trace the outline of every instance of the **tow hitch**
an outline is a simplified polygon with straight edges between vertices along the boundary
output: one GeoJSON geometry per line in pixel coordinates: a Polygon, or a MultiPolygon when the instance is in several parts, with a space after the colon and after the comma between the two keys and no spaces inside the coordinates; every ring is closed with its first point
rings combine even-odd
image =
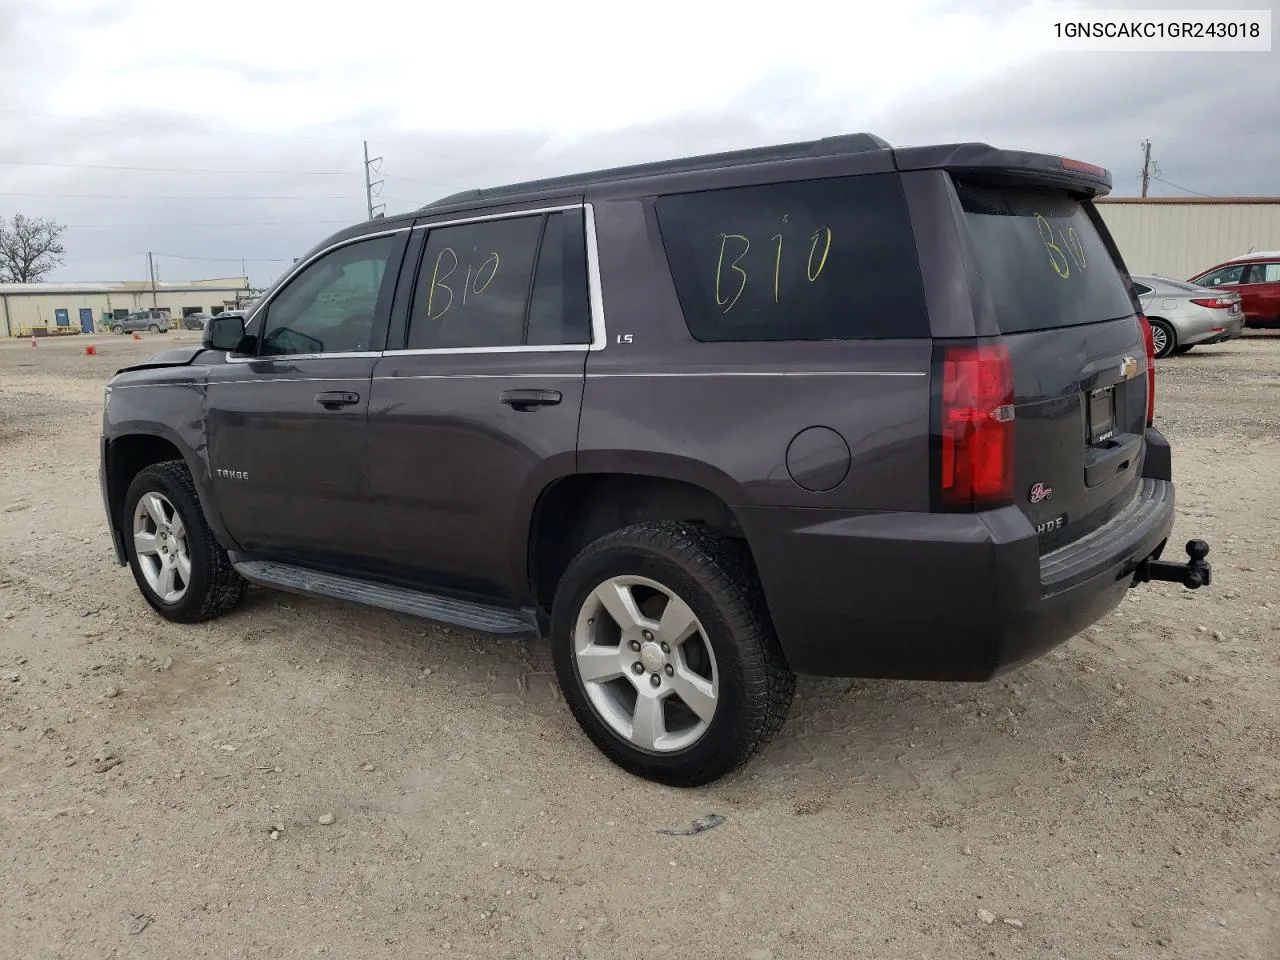
{"type": "Polygon", "coordinates": [[[1134,573],[1134,584],[1154,581],[1161,581],[1179,583],[1191,590],[1211,584],[1211,567],[1204,559],[1210,550],[1206,541],[1195,539],[1189,541],[1184,548],[1190,559],[1185,564],[1169,561],[1162,561],[1149,558],[1141,562],[1134,573]]]}

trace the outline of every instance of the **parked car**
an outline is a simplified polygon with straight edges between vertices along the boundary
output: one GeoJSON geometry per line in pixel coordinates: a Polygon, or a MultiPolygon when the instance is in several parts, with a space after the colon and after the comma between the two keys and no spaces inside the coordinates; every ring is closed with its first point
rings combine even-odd
{"type": "Polygon", "coordinates": [[[130,313],[123,318],[115,318],[109,322],[108,327],[112,333],[118,335],[145,330],[154,333],[167,333],[171,325],[171,316],[167,310],[147,309],[130,313]]]}
{"type": "Polygon", "coordinates": [[[1242,335],[1244,317],[1239,294],[1233,291],[1209,292],[1202,286],[1151,275],[1134,275],[1131,279],[1145,314],[1151,326],[1156,357],[1161,360],[1173,353],[1184,353],[1199,345],[1220,343],[1242,335]]]}
{"type": "Polygon", "coordinates": [[[1115,245],[1091,200],[1111,189],[1107,170],[1071,160],[965,143],[898,149],[865,134],[622,168],[452,195],[412,213],[354,224],[318,244],[279,279],[249,316],[212,317],[200,344],[164,352],[118,373],[107,386],[99,476],[117,562],[128,564],[144,599],[165,619],[194,623],[229,612],[250,583],[393,610],[492,635],[548,640],[559,686],[584,733],[617,765],[658,782],[685,786],[710,782],[738,766],[783,726],[798,674],[981,681],[1040,655],[1114,610],[1129,589],[1155,579],[1197,588],[1211,579],[1203,541],[1188,543],[1189,561],[1162,560],[1175,519],[1170,447],[1155,426],[1154,342],[1115,245]]]}
{"type": "Polygon", "coordinates": [[[1244,254],[1190,278],[1189,282],[1205,287],[1233,290],[1241,296],[1246,328],[1271,328],[1280,326],[1280,251],[1244,254]]]}
{"type": "Polygon", "coordinates": [[[206,312],[197,312],[184,315],[181,321],[182,328],[186,330],[201,330],[213,314],[206,312]]]}

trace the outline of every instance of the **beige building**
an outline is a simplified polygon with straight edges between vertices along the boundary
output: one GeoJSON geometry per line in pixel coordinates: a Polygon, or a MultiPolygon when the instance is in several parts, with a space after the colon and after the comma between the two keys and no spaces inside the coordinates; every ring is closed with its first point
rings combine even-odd
{"type": "Polygon", "coordinates": [[[1226,260],[1254,251],[1280,249],[1280,197],[1161,198],[1105,198],[1098,203],[1098,209],[1114,236],[1129,269],[1135,274],[1155,274],[1185,280],[1226,260]]]}
{"type": "Polygon", "coordinates": [[[134,281],[111,283],[64,283],[0,284],[0,334],[10,337],[27,337],[39,333],[102,332],[110,318],[153,307],[167,309],[175,320],[190,313],[205,312],[215,313],[247,303],[251,297],[248,277],[234,277],[191,281],[134,281]]]}

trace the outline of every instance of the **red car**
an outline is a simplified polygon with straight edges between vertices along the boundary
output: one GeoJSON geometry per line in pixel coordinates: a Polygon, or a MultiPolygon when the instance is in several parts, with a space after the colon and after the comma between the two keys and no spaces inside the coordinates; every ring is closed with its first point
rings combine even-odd
{"type": "Polygon", "coordinates": [[[1246,327],[1280,327],[1280,251],[1247,254],[1231,259],[1191,278],[1189,282],[1205,287],[1229,289],[1238,292],[1242,300],[1246,327]]]}

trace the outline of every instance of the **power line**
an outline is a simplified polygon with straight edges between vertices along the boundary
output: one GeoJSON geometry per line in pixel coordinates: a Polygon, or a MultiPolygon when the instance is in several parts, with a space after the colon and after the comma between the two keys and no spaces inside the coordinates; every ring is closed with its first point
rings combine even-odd
{"type": "Polygon", "coordinates": [[[308,176],[350,176],[350,171],[335,171],[281,170],[262,169],[256,170],[203,168],[150,167],[146,166],[20,160],[12,159],[0,159],[0,164],[28,166],[126,171],[222,174],[267,175],[308,176]]]}
{"type": "Polygon", "coordinates": [[[1154,175],[1152,179],[1156,180],[1166,185],[1193,195],[1201,197],[1212,198],[1212,194],[1202,193],[1169,181],[1158,175],[1154,175]]]}
{"type": "Polygon", "coordinates": [[[207,223],[125,223],[103,224],[62,224],[70,229],[111,229],[115,230],[132,229],[146,229],[225,228],[267,227],[309,225],[342,225],[351,223],[350,219],[337,219],[333,220],[313,220],[291,221],[207,223]]]}
{"type": "MultiPolygon", "coordinates": [[[[299,134],[240,130],[221,127],[199,125],[195,128],[198,133],[221,134],[238,137],[257,137],[293,140],[301,140],[348,144],[355,142],[355,137],[338,138],[299,134]]],[[[0,115],[35,116],[80,123],[94,123],[125,126],[131,123],[126,120],[115,120],[99,116],[91,116],[60,114],[36,111],[4,109],[0,111],[0,115]]]]}
{"type": "Polygon", "coordinates": [[[351,201],[356,198],[350,195],[330,196],[258,196],[236,195],[164,195],[88,194],[31,192],[0,192],[0,196],[15,197],[28,197],[121,200],[170,200],[265,201],[288,200],[313,201],[351,201]]]}

